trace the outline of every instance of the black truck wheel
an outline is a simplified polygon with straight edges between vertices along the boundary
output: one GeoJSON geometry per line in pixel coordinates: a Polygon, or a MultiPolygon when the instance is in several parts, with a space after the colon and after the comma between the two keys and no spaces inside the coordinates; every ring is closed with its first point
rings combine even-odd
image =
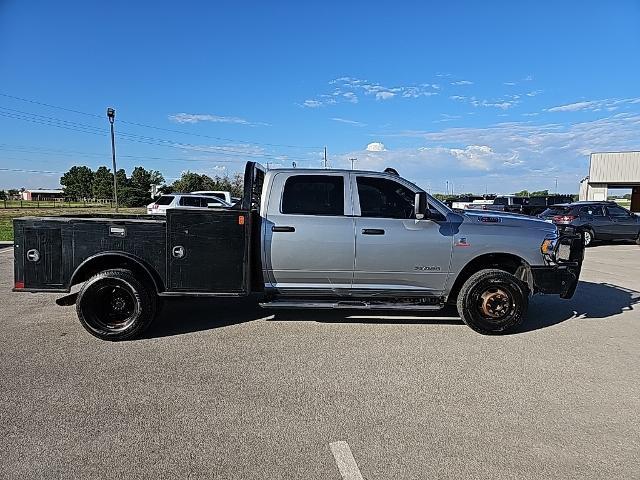
{"type": "Polygon", "coordinates": [[[150,324],[155,317],[157,305],[155,292],[143,282],[137,279],[131,271],[124,269],[113,269],[103,271],[90,278],[84,285],[80,291],[76,303],[77,314],[83,327],[91,334],[101,339],[115,341],[134,338],[142,333],[150,324]]]}
{"type": "Polygon", "coordinates": [[[528,306],[528,288],[523,282],[510,273],[496,269],[485,269],[477,272],[469,277],[461,288],[457,301],[458,312],[464,323],[477,332],[484,334],[499,334],[517,327],[525,318],[528,306]]]}

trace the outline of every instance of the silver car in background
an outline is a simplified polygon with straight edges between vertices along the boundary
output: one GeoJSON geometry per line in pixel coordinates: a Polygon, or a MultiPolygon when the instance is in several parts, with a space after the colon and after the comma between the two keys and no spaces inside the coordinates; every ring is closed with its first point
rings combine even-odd
{"type": "Polygon", "coordinates": [[[192,209],[225,208],[230,208],[232,205],[218,197],[192,194],[185,194],[177,193],[175,194],[166,194],[161,196],[154,202],[147,206],[147,214],[158,215],[166,215],[166,210],[170,208],[192,209]]]}

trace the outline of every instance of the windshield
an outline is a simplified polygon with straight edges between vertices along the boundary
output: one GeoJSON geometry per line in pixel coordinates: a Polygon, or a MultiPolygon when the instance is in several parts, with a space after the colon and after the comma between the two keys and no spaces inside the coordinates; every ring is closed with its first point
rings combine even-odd
{"type": "Polygon", "coordinates": [[[434,197],[430,196],[432,195],[427,194],[429,208],[431,209],[434,207],[442,213],[446,213],[454,211],[445,204],[434,197]]]}

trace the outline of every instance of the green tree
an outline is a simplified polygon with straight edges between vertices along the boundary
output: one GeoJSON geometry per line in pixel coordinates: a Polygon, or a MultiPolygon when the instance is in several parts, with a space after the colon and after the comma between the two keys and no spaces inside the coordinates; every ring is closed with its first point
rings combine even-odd
{"type": "Polygon", "coordinates": [[[93,197],[99,199],[113,199],[113,175],[107,167],[101,165],[94,174],[93,185],[93,197]]]}
{"type": "Polygon", "coordinates": [[[93,191],[93,179],[94,175],[91,169],[85,166],[73,166],[70,170],[63,175],[60,180],[60,184],[63,186],[65,197],[79,199],[91,198],[93,191]]]}
{"type": "Polygon", "coordinates": [[[4,190],[0,190],[0,200],[6,200],[7,198],[7,194],[4,190]]]}
{"type": "Polygon", "coordinates": [[[549,194],[549,193],[548,189],[544,190],[531,192],[530,196],[548,196],[549,194]]]}
{"type": "Polygon", "coordinates": [[[149,192],[134,186],[128,185],[118,189],[119,193],[118,200],[119,205],[125,207],[136,207],[145,206],[152,202],[149,192]]]}
{"type": "Polygon", "coordinates": [[[206,175],[188,171],[182,173],[181,177],[172,184],[172,188],[174,192],[179,192],[186,193],[203,190],[216,190],[216,183],[212,178],[206,175]]]}
{"type": "Polygon", "coordinates": [[[129,182],[129,180],[124,169],[118,169],[116,173],[116,176],[118,188],[128,186],[129,182]]]}
{"type": "Polygon", "coordinates": [[[521,197],[529,197],[530,195],[530,194],[527,190],[523,190],[514,194],[516,195],[514,196],[521,197]]]}

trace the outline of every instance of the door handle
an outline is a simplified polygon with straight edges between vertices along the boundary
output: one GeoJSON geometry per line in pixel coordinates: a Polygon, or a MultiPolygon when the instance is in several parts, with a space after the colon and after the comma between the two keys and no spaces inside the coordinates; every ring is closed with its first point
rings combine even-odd
{"type": "Polygon", "coordinates": [[[386,230],[382,229],[368,228],[364,228],[363,230],[362,228],[362,234],[365,235],[384,235],[386,230]]]}
{"type": "Polygon", "coordinates": [[[273,225],[271,230],[273,231],[271,232],[295,232],[295,227],[289,226],[277,226],[273,225]]]}
{"type": "Polygon", "coordinates": [[[173,257],[177,258],[181,258],[184,257],[185,253],[185,250],[183,246],[175,246],[174,248],[173,246],[172,253],[173,257]]]}

